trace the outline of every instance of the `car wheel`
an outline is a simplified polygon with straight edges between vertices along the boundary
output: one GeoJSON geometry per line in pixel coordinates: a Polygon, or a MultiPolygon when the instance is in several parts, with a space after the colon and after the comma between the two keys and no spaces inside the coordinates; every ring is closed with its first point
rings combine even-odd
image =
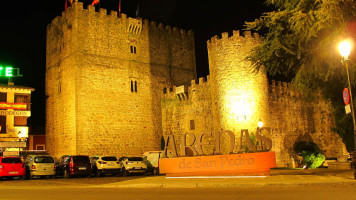
{"type": "Polygon", "coordinates": [[[153,175],[159,175],[159,169],[157,168],[153,168],[153,175]]]}
{"type": "Polygon", "coordinates": [[[126,168],[123,168],[123,169],[123,176],[126,177],[129,175],[128,171],[124,169],[126,168]]]}
{"type": "Polygon", "coordinates": [[[64,170],[64,178],[70,178],[70,176],[67,170],[64,170]]]}
{"type": "Polygon", "coordinates": [[[102,175],[102,171],[98,169],[96,175],[97,177],[101,177],[102,175]]]}

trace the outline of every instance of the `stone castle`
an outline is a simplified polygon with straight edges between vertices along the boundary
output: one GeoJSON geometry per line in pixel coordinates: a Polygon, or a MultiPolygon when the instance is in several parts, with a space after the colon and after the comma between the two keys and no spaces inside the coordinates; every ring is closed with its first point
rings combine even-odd
{"type": "Polygon", "coordinates": [[[249,129],[252,133],[256,128],[259,120],[263,120],[264,125],[272,128],[270,135],[279,166],[286,166],[290,161],[290,157],[295,155],[293,148],[296,141],[312,141],[318,144],[328,157],[342,155],[342,141],[336,132],[330,131],[334,125],[330,104],[321,99],[308,102],[288,84],[269,80],[264,72],[251,72],[250,63],[244,59],[248,53],[259,41],[258,35],[252,35],[247,31],[243,37],[236,30],[230,38],[227,33],[223,33],[221,38],[213,37],[208,43],[210,75],[206,81],[202,78],[196,83],[195,49],[193,32],[159,24],[138,18],[129,18],[124,14],[119,18],[114,10],[108,14],[104,8],[97,12],[93,6],[84,7],[82,2],[75,1],[60,17],[55,18],[47,28],[46,83],[46,132],[48,153],[56,157],[66,154],[85,154],[90,155],[107,154],[119,156],[140,156],[144,151],[160,149],[162,135],[175,134],[177,139],[184,133],[199,134],[205,132],[214,132],[222,130],[231,130],[238,136],[240,129],[249,129]]]}

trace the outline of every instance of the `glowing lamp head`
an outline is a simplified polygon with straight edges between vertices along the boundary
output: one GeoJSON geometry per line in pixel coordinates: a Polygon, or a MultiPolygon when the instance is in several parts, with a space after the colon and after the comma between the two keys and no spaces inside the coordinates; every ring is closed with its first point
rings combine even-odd
{"type": "Polygon", "coordinates": [[[258,127],[261,128],[262,128],[263,124],[263,121],[260,119],[258,122],[258,127]]]}
{"type": "Polygon", "coordinates": [[[345,40],[341,42],[338,47],[339,51],[341,55],[344,59],[348,59],[348,57],[350,54],[351,50],[351,46],[352,46],[350,41],[349,40],[345,40]]]}

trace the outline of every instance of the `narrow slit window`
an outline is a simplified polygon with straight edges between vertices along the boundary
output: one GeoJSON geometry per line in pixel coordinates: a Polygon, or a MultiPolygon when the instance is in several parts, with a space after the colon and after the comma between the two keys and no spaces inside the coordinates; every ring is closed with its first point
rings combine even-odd
{"type": "Polygon", "coordinates": [[[135,91],[133,89],[133,81],[131,79],[131,92],[135,91]]]}
{"type": "Polygon", "coordinates": [[[190,120],[190,130],[195,130],[195,121],[194,120],[190,120]]]}
{"type": "Polygon", "coordinates": [[[135,81],[135,92],[137,92],[137,81],[135,81]]]}
{"type": "Polygon", "coordinates": [[[130,52],[134,54],[136,54],[136,46],[130,46],[130,52]]]}

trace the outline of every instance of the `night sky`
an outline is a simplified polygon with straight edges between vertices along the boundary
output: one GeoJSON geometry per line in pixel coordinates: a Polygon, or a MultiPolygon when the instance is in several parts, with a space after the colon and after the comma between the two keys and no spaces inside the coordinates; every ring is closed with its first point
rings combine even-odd
{"type": "MultiPolygon", "coordinates": [[[[32,115],[28,120],[28,125],[41,132],[37,127],[45,127],[45,89],[46,35],[46,27],[56,16],[60,16],[64,8],[65,0],[52,0],[20,1],[10,0],[1,2],[0,9],[0,65],[6,66],[9,65],[19,69],[23,77],[19,78],[14,78],[15,85],[29,86],[35,88],[35,92],[32,93],[32,115]]],[[[262,13],[272,9],[265,6],[263,0],[236,1],[230,0],[122,0],[121,5],[122,13],[126,13],[130,17],[136,17],[137,6],[139,1],[139,17],[167,25],[176,26],[187,30],[192,29],[195,35],[197,68],[197,73],[198,77],[203,77],[209,74],[206,42],[215,35],[221,35],[222,31],[232,33],[233,30],[243,30],[245,21],[252,21],[262,15],[262,13]]],[[[101,0],[99,6],[108,10],[118,10],[119,0],[101,0]]],[[[86,5],[90,4],[93,0],[78,0],[86,5]]],[[[8,79],[0,78],[0,83],[7,83],[8,79]]]]}

